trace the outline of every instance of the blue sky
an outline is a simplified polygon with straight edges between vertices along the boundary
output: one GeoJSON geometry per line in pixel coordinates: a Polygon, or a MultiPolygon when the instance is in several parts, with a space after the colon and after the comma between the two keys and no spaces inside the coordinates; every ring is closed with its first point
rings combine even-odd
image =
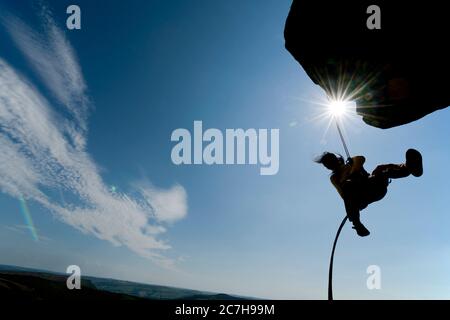
{"type": "MultiPolygon", "coordinates": [[[[42,268],[62,272],[71,264],[77,264],[85,274],[181,287],[271,298],[326,299],[328,260],[335,231],[345,213],[340,199],[329,182],[327,170],[311,161],[324,150],[343,152],[334,129],[325,134],[326,123],[312,120],[319,111],[313,100],[325,97],[284,48],[283,29],[291,1],[197,1],[76,1],[82,12],[82,29],[69,31],[65,27],[67,1],[6,1],[1,4],[0,81],[0,163],[0,263],[42,268]],[[171,132],[179,127],[192,130],[193,120],[202,120],[204,128],[280,128],[280,170],[275,176],[260,176],[259,167],[250,165],[210,166],[175,166],[171,160],[171,132]],[[20,200],[25,198],[38,238],[33,236],[20,200]]],[[[373,234],[363,240],[347,225],[342,234],[335,258],[335,298],[375,299],[450,298],[450,240],[448,233],[447,197],[450,187],[444,166],[450,159],[448,144],[450,113],[445,109],[411,124],[385,131],[367,126],[360,119],[345,124],[351,154],[365,154],[369,171],[379,163],[403,161],[405,149],[412,147],[421,150],[425,159],[424,177],[394,181],[385,199],[364,210],[363,219],[373,234]],[[366,289],[367,267],[374,264],[381,267],[382,290],[366,289]]]]}

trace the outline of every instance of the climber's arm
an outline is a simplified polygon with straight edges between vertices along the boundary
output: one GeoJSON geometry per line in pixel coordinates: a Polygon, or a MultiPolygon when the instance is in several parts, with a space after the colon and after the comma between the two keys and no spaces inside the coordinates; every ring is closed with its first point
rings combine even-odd
{"type": "Polygon", "coordinates": [[[356,156],[352,158],[351,159],[351,166],[350,175],[361,170],[362,169],[365,162],[365,157],[363,156],[356,156]]]}

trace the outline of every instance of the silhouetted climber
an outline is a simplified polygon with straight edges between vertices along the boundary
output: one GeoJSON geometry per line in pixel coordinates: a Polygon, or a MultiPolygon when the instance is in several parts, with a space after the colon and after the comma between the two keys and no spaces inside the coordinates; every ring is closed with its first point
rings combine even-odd
{"type": "Polygon", "coordinates": [[[386,194],[390,179],[395,179],[407,177],[411,174],[416,177],[420,177],[423,173],[422,158],[420,152],[414,149],[409,149],[406,153],[406,161],[402,164],[388,164],[378,165],[373,172],[369,175],[364,168],[365,158],[362,156],[357,156],[350,158],[345,163],[343,157],[329,152],[325,152],[319,157],[315,161],[322,164],[332,172],[330,179],[332,183],[344,201],[346,211],[348,219],[353,223],[353,227],[356,231],[358,235],[363,237],[371,234],[360,221],[360,211],[364,209],[370,204],[383,198],[386,194]]]}

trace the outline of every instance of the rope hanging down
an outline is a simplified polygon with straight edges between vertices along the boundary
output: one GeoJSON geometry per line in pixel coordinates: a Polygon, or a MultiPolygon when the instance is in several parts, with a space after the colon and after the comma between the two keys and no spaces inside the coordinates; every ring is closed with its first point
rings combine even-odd
{"type": "MultiPolygon", "coordinates": [[[[333,300],[332,278],[333,274],[333,268],[334,256],[335,250],[339,236],[348,218],[345,216],[340,225],[337,231],[335,239],[333,244],[332,251],[330,259],[329,271],[328,288],[328,300],[331,301],[333,300]]],[[[350,158],[350,152],[349,154],[348,148],[339,125],[338,119],[335,119],[336,123],[336,126],[346,154],[347,158],[350,158]]]]}
{"type": "Polygon", "coordinates": [[[334,254],[337,242],[338,239],[342,229],[344,226],[347,220],[347,215],[342,221],[338,229],[333,245],[332,252],[330,260],[329,271],[328,290],[328,300],[331,301],[333,300],[332,278],[333,272],[333,266],[334,254]]]}
{"type": "Polygon", "coordinates": [[[340,120],[336,119],[335,118],[336,124],[336,126],[341,140],[346,154],[347,158],[350,158],[350,154],[346,143],[344,138],[338,121],[340,120]]]}

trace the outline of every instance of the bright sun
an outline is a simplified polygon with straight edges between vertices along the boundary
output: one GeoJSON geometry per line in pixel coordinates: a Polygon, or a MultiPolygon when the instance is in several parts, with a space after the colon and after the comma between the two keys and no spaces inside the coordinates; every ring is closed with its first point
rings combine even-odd
{"type": "Polygon", "coordinates": [[[344,100],[331,100],[329,104],[328,105],[328,112],[334,117],[340,117],[344,116],[348,109],[349,102],[344,100]]]}

